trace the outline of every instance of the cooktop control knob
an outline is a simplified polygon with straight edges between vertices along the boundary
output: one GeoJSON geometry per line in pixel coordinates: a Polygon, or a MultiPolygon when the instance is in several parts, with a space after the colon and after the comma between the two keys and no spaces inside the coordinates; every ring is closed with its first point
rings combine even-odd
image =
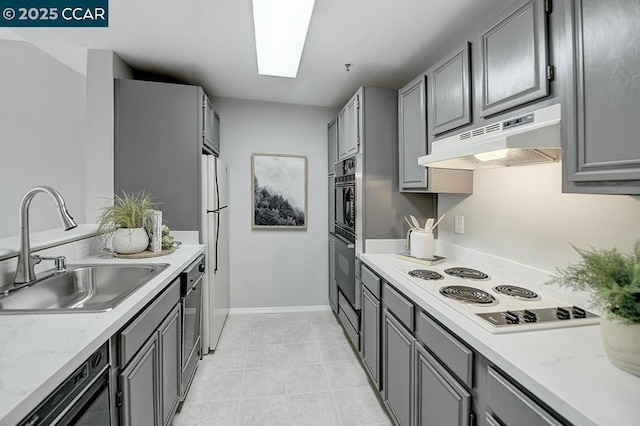
{"type": "Polygon", "coordinates": [[[571,315],[569,311],[568,310],[561,307],[558,307],[556,310],[556,317],[561,320],[567,320],[571,318],[571,315]]]}
{"type": "Polygon", "coordinates": [[[528,323],[537,322],[538,319],[535,313],[528,310],[524,310],[523,317],[524,315],[524,321],[528,323]]]}
{"type": "Polygon", "coordinates": [[[506,311],[505,316],[505,318],[508,324],[518,324],[519,322],[519,318],[518,314],[510,311],[506,311]]]}
{"type": "Polygon", "coordinates": [[[586,318],[586,311],[583,309],[576,306],[573,306],[571,312],[573,317],[576,318],[586,318]]]}

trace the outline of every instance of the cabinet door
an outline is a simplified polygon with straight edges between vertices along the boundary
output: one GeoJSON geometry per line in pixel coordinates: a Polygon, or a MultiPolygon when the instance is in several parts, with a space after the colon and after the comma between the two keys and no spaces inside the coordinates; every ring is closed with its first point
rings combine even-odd
{"type": "Polygon", "coordinates": [[[338,160],[344,159],[358,152],[359,140],[359,116],[358,112],[360,107],[359,94],[357,93],[352,97],[339,114],[338,119],[338,160]]]}
{"type": "Polygon", "coordinates": [[[443,368],[433,356],[428,353],[420,344],[416,344],[415,358],[416,362],[415,408],[416,424],[420,426],[454,425],[461,426],[468,426],[470,422],[471,408],[471,395],[443,368]]]}
{"type": "Polygon", "coordinates": [[[640,80],[637,76],[640,65],[640,55],[631,53],[637,48],[638,26],[640,19],[640,5],[636,2],[617,0],[604,2],[592,0],[575,0],[574,5],[574,28],[576,75],[573,97],[576,116],[573,120],[563,118],[563,125],[570,127],[565,160],[565,175],[574,188],[570,188],[571,192],[632,194],[640,194],[640,145],[637,140],[640,133],[640,121],[637,116],[640,109],[640,80]]]}
{"type": "Polygon", "coordinates": [[[396,423],[401,426],[407,426],[411,424],[412,415],[413,359],[415,339],[393,316],[388,310],[384,309],[383,318],[383,397],[396,423]]]}
{"type": "Polygon", "coordinates": [[[332,175],[330,175],[328,181],[328,209],[329,207],[328,214],[329,219],[328,222],[329,233],[332,234],[335,232],[335,177],[332,175]]]}
{"type": "Polygon", "coordinates": [[[470,69],[470,43],[465,43],[464,45],[435,64],[431,72],[431,84],[429,109],[431,120],[430,126],[432,135],[437,135],[461,126],[471,122],[470,69]]]}
{"type": "Polygon", "coordinates": [[[417,163],[419,157],[427,154],[426,115],[426,85],[425,76],[421,75],[404,87],[400,89],[398,94],[399,168],[400,190],[412,188],[425,188],[427,184],[427,169],[417,163]]]}
{"type": "Polygon", "coordinates": [[[151,426],[160,424],[160,378],[159,373],[158,334],[154,333],[147,343],[122,372],[119,377],[120,390],[122,393],[121,424],[125,426],[151,426]]]}
{"type": "Polygon", "coordinates": [[[328,174],[334,174],[334,165],[337,160],[338,152],[338,118],[336,117],[329,123],[328,128],[328,174]]]}
{"type": "Polygon", "coordinates": [[[338,291],[337,284],[335,278],[335,238],[330,236],[329,239],[329,283],[328,287],[329,299],[330,304],[333,310],[337,313],[338,305],[338,291]]]}
{"type": "Polygon", "coordinates": [[[177,407],[180,398],[181,362],[181,317],[180,304],[176,306],[160,326],[159,329],[159,340],[162,392],[162,420],[164,425],[169,424],[177,407]]]}
{"type": "Polygon", "coordinates": [[[372,380],[379,390],[379,372],[380,365],[379,361],[380,355],[380,312],[381,308],[380,303],[371,292],[362,285],[361,329],[361,355],[365,366],[372,380]]]}
{"type": "Polygon", "coordinates": [[[481,57],[482,61],[481,102],[480,116],[485,117],[511,109],[533,100],[547,96],[549,92],[547,76],[547,26],[544,0],[530,0],[518,7],[482,34],[480,40],[481,57]]]}

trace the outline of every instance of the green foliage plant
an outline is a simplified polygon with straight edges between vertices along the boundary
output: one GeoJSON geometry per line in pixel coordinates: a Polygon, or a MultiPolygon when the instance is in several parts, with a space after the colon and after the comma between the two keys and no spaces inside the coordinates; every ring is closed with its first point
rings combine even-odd
{"type": "Polygon", "coordinates": [[[595,306],[599,307],[613,318],[628,324],[640,324],[640,240],[634,244],[632,252],[628,254],[619,253],[615,248],[611,250],[581,249],[573,246],[582,259],[579,263],[570,265],[563,269],[557,269],[557,273],[549,283],[555,283],[579,290],[590,292],[595,306]]]}
{"type": "Polygon", "coordinates": [[[104,207],[98,217],[98,235],[108,235],[120,228],[138,228],[143,227],[143,219],[147,210],[151,209],[156,210],[158,206],[145,191],[133,194],[129,194],[123,191],[122,196],[115,194],[112,206],[104,207]]]}

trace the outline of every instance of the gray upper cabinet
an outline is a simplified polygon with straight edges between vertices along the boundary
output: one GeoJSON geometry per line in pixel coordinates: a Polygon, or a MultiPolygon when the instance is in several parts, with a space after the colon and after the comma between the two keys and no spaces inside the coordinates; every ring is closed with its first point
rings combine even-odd
{"type": "Polygon", "coordinates": [[[563,124],[566,134],[566,147],[563,151],[564,182],[563,191],[570,192],[624,194],[640,194],[640,145],[637,140],[640,133],[640,122],[638,112],[640,108],[640,80],[637,73],[640,68],[640,57],[637,53],[638,35],[638,23],[640,19],[640,6],[637,2],[614,0],[605,2],[592,0],[575,0],[573,14],[574,63],[576,67],[574,84],[569,87],[569,103],[574,106],[567,115],[563,112],[563,124]]]}
{"type": "Polygon", "coordinates": [[[415,412],[416,425],[423,426],[439,425],[466,426],[470,425],[471,409],[471,394],[452,377],[439,362],[424,349],[420,344],[415,344],[416,352],[415,359],[416,363],[415,412]]]}
{"type": "Polygon", "coordinates": [[[531,101],[545,97],[549,94],[549,86],[547,78],[547,22],[544,0],[531,0],[519,4],[480,36],[481,63],[482,71],[480,117],[487,117],[519,106],[531,101]]]}
{"type": "Polygon", "coordinates": [[[338,161],[342,160],[358,152],[360,140],[359,135],[359,124],[360,94],[358,92],[350,99],[340,112],[338,116],[338,161]]]}
{"type": "Polygon", "coordinates": [[[471,98],[470,67],[470,43],[465,43],[464,45],[434,65],[429,72],[431,78],[429,110],[430,116],[430,129],[434,136],[467,124],[471,123],[471,98]]]}
{"type": "Polygon", "coordinates": [[[336,116],[328,125],[328,174],[334,174],[334,165],[337,160],[338,148],[338,119],[336,116]]]}
{"type": "Polygon", "coordinates": [[[418,165],[417,158],[427,154],[426,91],[425,75],[421,75],[399,90],[398,95],[399,157],[400,191],[415,188],[425,188],[427,184],[427,168],[418,165]]]}

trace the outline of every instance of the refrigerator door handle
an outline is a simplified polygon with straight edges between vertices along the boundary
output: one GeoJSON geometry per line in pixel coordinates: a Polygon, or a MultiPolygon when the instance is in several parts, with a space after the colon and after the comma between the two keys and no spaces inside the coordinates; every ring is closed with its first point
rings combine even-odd
{"type": "Polygon", "coordinates": [[[218,160],[219,159],[215,158],[215,172],[214,176],[216,192],[216,208],[218,209],[222,207],[220,204],[220,195],[218,179],[218,160]]]}
{"type": "Polygon", "coordinates": [[[218,245],[219,241],[220,225],[220,219],[219,214],[220,213],[216,212],[214,213],[217,215],[216,226],[215,247],[214,269],[214,273],[218,272],[218,245]]]}

